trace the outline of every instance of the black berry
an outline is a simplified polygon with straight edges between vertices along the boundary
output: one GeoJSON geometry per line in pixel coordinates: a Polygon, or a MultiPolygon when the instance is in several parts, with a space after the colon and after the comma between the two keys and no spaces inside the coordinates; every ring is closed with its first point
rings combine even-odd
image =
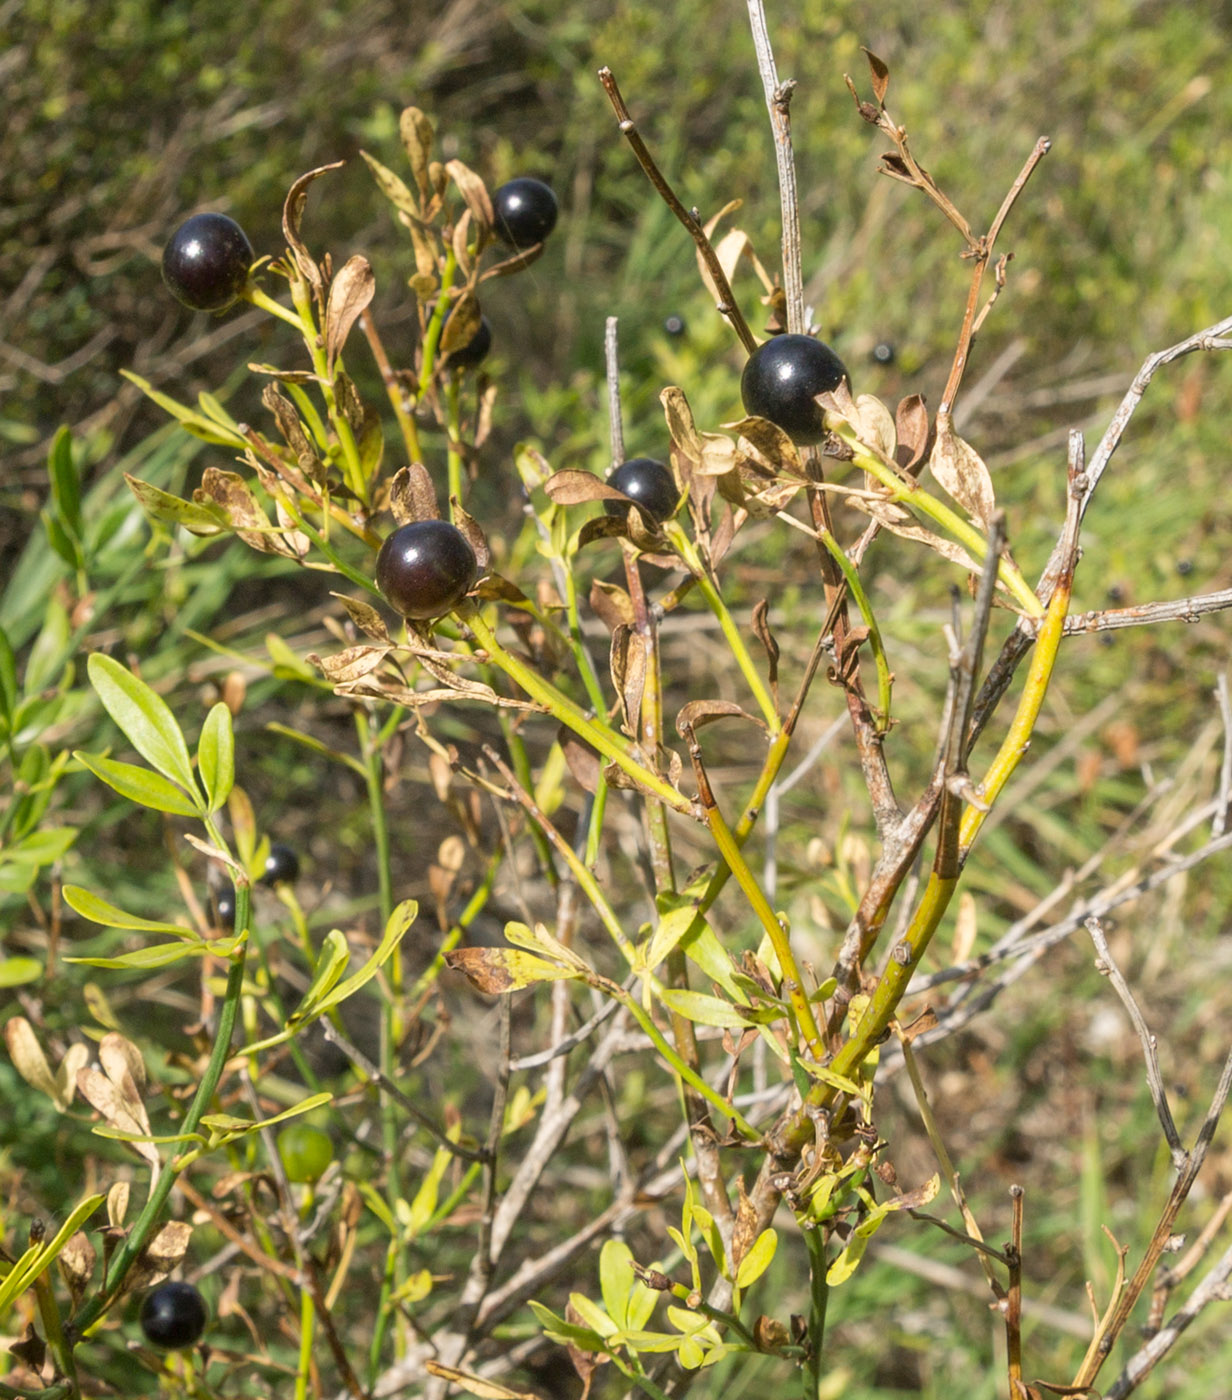
{"type": "Polygon", "coordinates": [[[871,356],[875,363],[887,366],[893,364],[896,358],[896,349],[890,342],[878,342],[872,349],[871,356]]]}
{"type": "Polygon", "coordinates": [[[279,843],[272,843],[266,858],[263,871],[260,877],[260,883],[267,885],[275,885],[283,882],[292,883],[299,877],[300,865],[296,852],[289,846],[279,843]]]}
{"type": "Polygon", "coordinates": [[[235,925],[236,911],[236,900],[233,888],[228,887],[215,893],[213,897],[215,927],[225,929],[233,929],[235,925]]]}
{"type": "Polygon", "coordinates": [[[404,617],[421,620],[439,617],[453,609],[474,585],[478,572],[477,560],[469,542],[454,525],[440,520],[423,520],[401,526],[386,538],[377,557],[376,585],[390,604],[404,617]]]}
{"type": "MultiPolygon", "coordinates": [[[[616,468],[607,479],[607,484],[630,497],[654,524],[660,523],[674,514],[680,493],[668,468],[660,461],[643,457],[628,460],[616,468]]],[[[608,514],[623,515],[628,509],[622,501],[606,500],[603,505],[608,514]]]]}
{"type": "Polygon", "coordinates": [[[671,314],[664,320],[664,330],[669,336],[676,337],[682,336],[686,330],[686,323],[683,317],[678,314],[671,314]]]}
{"type": "Polygon", "coordinates": [[[164,249],[161,274],[172,295],[184,305],[194,310],[221,311],[234,302],[243,290],[254,255],[247,236],[236,222],[223,214],[206,212],[192,216],[178,228],[164,249]]]}
{"type": "Polygon", "coordinates": [[[145,1296],[140,1313],[140,1324],[145,1337],[152,1345],[169,1350],[190,1347],[198,1341],[205,1331],[208,1315],[203,1295],[192,1285],[183,1281],[168,1281],[158,1286],[145,1296]]]}
{"type": "Polygon", "coordinates": [[[847,374],[843,363],[829,346],[809,336],[797,334],[783,334],[771,338],[750,355],[742,374],[741,389],[743,404],[748,414],[767,419],[781,428],[799,445],[819,443],[825,435],[824,414],[815,401],[815,395],[835,390],[847,374]]]}
{"type": "Polygon", "coordinates": [[[489,352],[492,342],[491,325],[486,316],[481,316],[479,327],[469,341],[464,345],[452,351],[448,356],[448,365],[452,368],[474,368],[482,362],[489,352]]]}
{"type": "Polygon", "coordinates": [[[492,198],[496,234],[503,242],[516,248],[527,248],[544,241],[556,226],[559,206],[555,194],[547,184],[532,177],[518,177],[498,187],[492,198]]]}

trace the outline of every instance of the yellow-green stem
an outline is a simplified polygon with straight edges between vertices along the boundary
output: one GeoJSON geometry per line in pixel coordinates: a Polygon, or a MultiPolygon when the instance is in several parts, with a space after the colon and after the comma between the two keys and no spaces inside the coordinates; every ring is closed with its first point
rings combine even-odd
{"type": "Polygon", "coordinates": [[[467,623],[493,663],[537,702],[543,705],[555,717],[673,809],[691,814],[692,803],[665,780],[633,758],[621,737],[605,725],[589,718],[578,706],[555,687],[504,649],[477,610],[466,617],[467,623]]]}

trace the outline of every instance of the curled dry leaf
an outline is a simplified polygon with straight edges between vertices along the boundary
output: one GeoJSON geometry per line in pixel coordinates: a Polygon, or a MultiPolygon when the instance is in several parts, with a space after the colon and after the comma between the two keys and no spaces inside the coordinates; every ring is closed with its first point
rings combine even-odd
{"type": "Polygon", "coordinates": [[[445,322],[440,342],[440,349],[445,354],[450,354],[468,345],[481,326],[481,315],[478,301],[472,293],[466,292],[452,307],[445,322]]]}
{"type": "Polygon", "coordinates": [[[58,1256],[57,1263],[75,1305],[79,1302],[93,1274],[97,1257],[95,1249],[84,1232],[79,1231],[72,1235],[58,1256]]]}
{"type": "Polygon", "coordinates": [[[630,595],[619,585],[596,578],[592,583],[589,598],[591,608],[611,632],[621,626],[632,626],[634,622],[634,611],[630,595]]]}
{"type": "Polygon", "coordinates": [[[312,287],[318,299],[323,292],[324,280],[320,269],[310,254],[300,235],[300,229],[309,185],[324,174],[341,167],[345,162],[338,161],[309,171],[297,179],[289,190],[284,203],[282,222],[284,235],[301,274],[312,287]]]}
{"type": "Polygon", "coordinates": [[[312,652],[305,659],[320,669],[327,680],[336,685],[345,685],[366,676],[380,666],[386,657],[393,649],[390,644],[376,645],[360,645],[349,648],[333,656],[323,658],[312,652]]]}
{"type": "Polygon", "coordinates": [[[5,1025],[4,1032],[7,1047],[15,1068],[25,1081],[50,1097],[58,1110],[63,1113],[71,1106],[75,1092],[77,1074],[89,1060],[89,1050],[84,1044],[76,1044],[69,1047],[57,1070],[53,1075],[31,1025],[24,1017],[14,1016],[5,1025]]]}
{"type": "Polygon", "coordinates": [[[576,970],[558,965],[519,949],[509,948],[464,948],[445,954],[445,962],[454,970],[463,973],[479,991],[491,995],[507,994],[539,982],[575,978],[579,975],[576,970]]]}
{"type": "Polygon", "coordinates": [[[331,594],[340,601],[350,616],[356,627],[373,641],[381,645],[393,646],[385,622],[377,610],[365,601],[353,598],[337,593],[331,594]]]}
{"type": "Polygon", "coordinates": [[[398,470],[391,483],[389,505],[397,525],[440,518],[435,489],[430,476],[422,463],[415,462],[398,470]]]}
{"type": "Polygon", "coordinates": [[[296,551],[284,541],[281,534],[271,523],[245,480],[237,474],[207,466],[200,486],[193,492],[193,500],[199,504],[214,504],[224,511],[232,529],[246,545],[254,549],[287,557],[296,557],[296,551]]]}
{"type": "Polygon", "coordinates": [[[430,203],[434,192],[430,172],[434,133],[431,122],[421,109],[411,106],[404,109],[400,116],[400,134],[421,198],[421,208],[425,210],[430,203]]]}
{"type": "Polygon", "coordinates": [[[855,399],[860,422],[859,433],[861,441],[873,449],[888,462],[896,461],[897,437],[895,421],[887,406],[875,396],[870,394],[861,394],[855,399]]]}
{"type": "Polygon", "coordinates": [[[986,466],[975,449],[953,431],[947,419],[938,423],[936,438],[929,461],[930,468],[936,481],[972,518],[985,532],[989,531],[996,506],[991,477],[986,466]]]}
{"type": "Polygon", "coordinates": [[[561,726],[556,735],[567,765],[573,777],[586,792],[593,795],[598,789],[601,767],[601,761],[598,752],[579,738],[573,731],[561,726]]]}
{"type": "Polygon", "coordinates": [[[765,731],[766,726],[763,720],[745,710],[734,702],[719,700],[699,700],[686,703],[677,714],[676,723],[677,732],[683,737],[687,737],[688,732],[722,719],[737,718],[749,721],[765,731]]]}
{"type": "Polygon", "coordinates": [[[904,472],[915,475],[931,449],[932,429],[922,395],[914,394],[903,398],[897,407],[895,419],[897,444],[896,455],[897,464],[904,472]]]}
{"type": "Polygon", "coordinates": [[[891,502],[853,493],[849,498],[854,505],[868,514],[886,529],[897,536],[922,543],[943,557],[971,572],[978,573],[981,567],[961,546],[915,523],[913,517],[908,516],[891,502]]]}
{"type": "MultiPolygon", "coordinates": [[[[484,533],[478,524],[462,507],[458,501],[454,499],[453,504],[454,524],[467,541],[475,556],[480,575],[487,571],[491,558],[490,550],[484,533]]],[[[517,596],[522,597],[519,589],[517,596]]]]}
{"type": "Polygon", "coordinates": [[[872,84],[875,96],[879,105],[883,105],[889,81],[889,69],[883,60],[866,48],[862,48],[869,65],[872,84]]]}
{"type": "Polygon", "coordinates": [[[544,491],[554,503],[567,506],[600,500],[624,501],[628,499],[623,493],[609,486],[593,473],[577,469],[564,469],[553,474],[544,484],[544,491]]]}
{"type": "Polygon", "coordinates": [[[659,397],[664,409],[669,434],[674,445],[692,464],[700,464],[702,453],[702,444],[691,409],[683,391],[676,386],[668,386],[662,390],[659,397]]]}
{"type": "Polygon", "coordinates": [[[418,217],[420,210],[418,200],[402,179],[365,151],[361,150],[360,154],[367,164],[381,191],[399,213],[405,213],[418,217]]]}
{"type": "Polygon", "coordinates": [[[759,467],[768,475],[782,475],[805,479],[803,466],[797,447],[782,429],[768,420],[755,417],[746,417],[722,426],[738,434],[737,449],[739,458],[747,459],[759,467]]]}
{"type": "Polygon", "coordinates": [[[480,227],[481,235],[491,228],[494,222],[494,213],[490,197],[485,184],[480,176],[459,160],[452,159],[445,163],[445,169],[461,194],[474,221],[480,227]]]}
{"type": "Polygon", "coordinates": [[[610,652],[610,673],[621,707],[623,725],[626,733],[636,740],[639,736],[642,702],[647,675],[647,639],[628,626],[619,626],[612,634],[610,652]]]}
{"type": "Polygon", "coordinates": [[[334,278],[330,286],[325,319],[325,340],[329,373],[333,375],[335,362],[345,343],[356,321],[372,300],[375,290],[375,281],[369,261],[360,254],[351,257],[334,278]]]}

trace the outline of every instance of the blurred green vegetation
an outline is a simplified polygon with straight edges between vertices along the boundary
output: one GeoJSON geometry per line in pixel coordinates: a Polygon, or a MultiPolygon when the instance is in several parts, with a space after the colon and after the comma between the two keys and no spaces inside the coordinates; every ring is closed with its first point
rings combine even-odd
{"type": "MultiPolygon", "coordinates": [[[[777,266],[778,203],[769,130],[741,4],[507,3],[276,0],[236,13],[194,0],[32,0],[3,7],[7,137],[0,191],[0,614],[33,702],[12,769],[92,742],[100,719],[76,663],[84,643],[134,657],[182,713],[203,713],[232,667],[245,674],[244,777],[264,826],[301,847],[318,900],[313,927],[370,909],[374,884],[361,782],[264,727],[273,718],[345,750],[348,711],[266,647],[272,632],[299,654],[330,646],[328,583],[241,550],[151,532],[118,480],[120,468],[179,491],[222,454],[172,433],[116,372],[129,366],[184,399],[225,384],[236,415],[264,413],[241,366],[281,355],[290,343],[246,309],[213,320],[174,308],[157,278],[161,242],[186,211],[222,207],[244,223],[259,254],[279,252],[282,195],[298,173],[339,157],[349,164],[313,190],[306,227],[314,246],[371,255],[388,345],[413,334],[408,246],[355,153],[362,147],[395,165],[398,110],[414,101],[490,185],[519,172],[550,178],[562,200],[561,230],[531,272],[488,293],[501,395],[473,507],[494,533],[517,528],[509,450],[528,436],[560,467],[607,464],[601,344],[605,316],[620,316],[628,453],[666,452],[659,389],[682,384],[703,428],[738,417],[740,349],[701,289],[691,243],[650,189],[618,132],[594,71],[610,65],[645,138],[682,199],[710,217],[731,198],[766,267],[777,266]],[[40,525],[51,434],[70,422],[85,492],[87,601],[40,525]],[[669,311],[686,318],[681,338],[663,332],[669,311]]],[[[780,76],[798,80],[793,109],[809,304],[863,392],[940,396],[967,287],[959,240],[921,197],[875,172],[882,143],[857,115],[842,75],[868,96],[863,44],[891,66],[887,103],[925,164],[976,229],[985,228],[1038,135],[1053,144],[1007,223],[1008,283],[979,340],[960,403],[960,426],[990,462],[1023,570],[1035,577],[1062,516],[1066,429],[1081,425],[1092,444],[1144,356],[1232,312],[1232,5],[1141,1],[835,4],[770,14],[780,76]],[[894,345],[892,365],[871,361],[877,342],[894,345]]],[[[1108,991],[1075,941],[968,1031],[927,1054],[945,1131],[982,1217],[1002,1223],[1009,1181],[1028,1185],[1028,1289],[1072,1312],[1099,1261],[1095,1214],[1138,1245],[1165,1184],[1135,1044],[1102,1042],[1090,1029],[1108,991]],[[1089,1199],[1097,1165],[1105,1199],[1089,1199]]],[[[1068,642],[1020,799],[989,833],[969,866],[982,946],[1105,844],[1158,781],[1174,783],[1174,798],[1111,852],[1109,870],[1126,869],[1208,794],[1221,740],[1209,694],[1230,653],[1226,619],[1068,642]]],[[[1156,379],[1088,519],[1076,608],[1139,602],[1232,586],[1226,432],[1232,363],[1214,355],[1184,361],[1156,379]]],[[[987,1364],[998,1348],[984,1300],[887,1268],[863,1271],[835,1303],[831,1337],[852,1399],[997,1395],[987,1364]]],[[[1224,1044],[1232,870],[1214,863],[1128,911],[1121,953],[1147,990],[1172,1081],[1200,1106],[1224,1044]]],[[[780,902],[823,964],[848,914],[844,880],[871,848],[871,822],[845,738],[795,791],[778,836],[780,902]]],[[[910,799],[930,763],[944,670],[949,571],[887,536],[865,566],[896,670],[893,771],[910,799]]],[[[146,913],[177,897],[158,824],[70,772],[59,780],[44,820],[79,832],[64,868],[146,913]]],[[[88,1154],[104,1169],[124,1156],[24,1094],[0,1060],[0,1101],[18,1105],[0,1138],[0,1173],[23,1208],[61,1209],[88,1154]]],[[[765,594],[794,670],[808,647],[810,545],[758,526],[732,561],[727,582],[740,615],[765,594]]],[[[422,890],[437,841],[420,842],[424,761],[410,752],[390,806],[408,883],[422,890]]],[[[1221,1338],[1204,1322],[1148,1393],[1195,1399],[1216,1393],[1221,1338]]],[[[7,953],[46,947],[49,870],[30,888],[0,889],[7,953]]],[[[684,625],[663,639],[673,697],[734,685],[684,625]]],[[[1063,1380],[1084,1344],[1041,1323],[1027,1338],[1040,1374],[1063,1380]]],[[[910,1104],[891,1091],[881,1128],[915,1167],[931,1171],[910,1104]]],[[[56,978],[43,1001],[54,1028],[74,1025],[82,990],[75,975],[56,978]]],[[[471,1067],[457,1047],[422,1070],[423,1092],[442,1093],[471,1067]]],[[[767,1378],[747,1362],[696,1393],[760,1395],[767,1378]]],[[[965,1263],[961,1247],[899,1228],[894,1241],[944,1263],[965,1263]]],[[[108,993],[123,1014],[137,1014],[151,987],[113,978],[108,993]]],[[[178,1044],[174,1017],[196,1003],[168,986],[158,1044],[178,1044]]],[[[756,279],[743,270],[735,285],[755,328],[761,315],[756,279]]],[[[802,750],[838,710],[836,697],[802,733],[802,750]]],[[[715,739],[733,790],[748,770],[715,739]]],[[[784,1253],[781,1288],[791,1290],[802,1260],[784,1253]]]]}

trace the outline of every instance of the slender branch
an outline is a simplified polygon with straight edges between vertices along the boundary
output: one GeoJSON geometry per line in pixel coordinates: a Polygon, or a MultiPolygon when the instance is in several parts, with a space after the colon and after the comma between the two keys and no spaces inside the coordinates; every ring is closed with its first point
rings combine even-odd
{"type": "Polygon", "coordinates": [[[605,66],[599,70],[598,75],[619,122],[620,129],[628,141],[640,165],[661,197],[692,237],[719,293],[718,311],[729,321],[749,355],[759,346],[736,301],[726,274],[699,219],[681,203],[655,163],[630,115],[611,70],[605,66]]]}
{"type": "Polygon", "coordinates": [[[619,376],[618,343],[618,318],[610,315],[605,321],[605,365],[608,402],[610,453],[613,469],[625,461],[619,376]]]}
{"type": "Polygon", "coordinates": [[[783,282],[787,311],[787,327],[790,332],[799,334],[807,331],[805,314],[797,186],[790,122],[790,104],[795,85],[794,81],[780,83],[767,27],[762,0],[748,0],[748,10],[755,51],[773,134],[781,205],[781,237],[783,282]]]}
{"type": "Polygon", "coordinates": [[[1158,1061],[1156,1038],[1150,1030],[1127,982],[1117,966],[1110,949],[1100,920],[1093,915],[1084,922],[1096,950],[1096,970],[1108,978],[1131,1019],[1145,1058],[1147,1082],[1175,1170],[1183,1170],[1187,1158],[1170,1108],[1158,1061]]]}

